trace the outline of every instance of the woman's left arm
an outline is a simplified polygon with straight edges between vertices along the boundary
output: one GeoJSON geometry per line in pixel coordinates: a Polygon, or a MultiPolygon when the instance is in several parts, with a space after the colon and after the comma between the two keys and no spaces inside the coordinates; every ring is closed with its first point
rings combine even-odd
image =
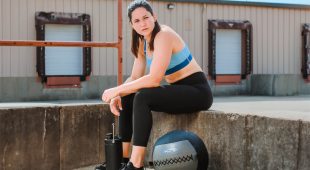
{"type": "Polygon", "coordinates": [[[143,76],[135,80],[125,84],[112,88],[105,90],[103,94],[102,99],[106,102],[110,102],[111,99],[117,96],[122,96],[125,94],[134,93],[138,91],[139,89],[146,88],[158,87],[165,74],[167,68],[170,62],[172,52],[173,44],[173,34],[169,32],[159,32],[156,36],[154,40],[154,48],[152,64],[151,65],[149,74],[143,76]]]}

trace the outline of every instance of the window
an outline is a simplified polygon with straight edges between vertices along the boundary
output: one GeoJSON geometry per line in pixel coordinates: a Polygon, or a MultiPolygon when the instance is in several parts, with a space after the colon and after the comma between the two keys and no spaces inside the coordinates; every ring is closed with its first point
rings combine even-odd
{"type": "Polygon", "coordinates": [[[301,69],[303,77],[305,80],[310,82],[310,25],[308,24],[304,24],[303,29],[302,36],[303,36],[302,40],[303,38],[302,49],[303,47],[302,54],[302,69],[301,69]]]}
{"type": "Polygon", "coordinates": [[[208,68],[209,74],[209,78],[214,80],[218,84],[225,84],[240,83],[241,79],[246,79],[247,75],[251,74],[252,68],[252,25],[247,21],[237,21],[215,20],[209,20],[209,63],[208,68]]]}
{"type": "MultiPolygon", "coordinates": [[[[46,71],[46,75],[50,76],[67,75],[82,75],[82,52],[83,54],[82,48],[78,47],[45,47],[45,59],[46,65],[45,69],[46,71]]],[[[77,25],[66,25],[46,24],[45,29],[45,41],[82,41],[82,30],[81,26],[77,25]]]]}
{"type": "MultiPolygon", "coordinates": [[[[91,72],[91,48],[89,47],[84,48],[80,47],[37,47],[37,71],[43,83],[45,83],[46,87],[80,87],[80,81],[84,81],[91,72]]],[[[35,17],[36,23],[37,40],[54,41],[91,41],[90,15],[85,14],[61,13],[56,13],[52,12],[48,13],[44,12],[37,12],[35,17]]]]}

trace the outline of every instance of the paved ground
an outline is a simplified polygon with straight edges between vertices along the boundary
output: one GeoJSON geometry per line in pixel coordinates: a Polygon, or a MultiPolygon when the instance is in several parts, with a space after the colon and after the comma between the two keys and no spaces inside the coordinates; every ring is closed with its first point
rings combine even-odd
{"type": "MultiPolygon", "coordinates": [[[[76,170],[94,170],[95,166],[89,166],[87,167],[80,168],[78,169],[73,169],[76,170]]],[[[146,168],[146,170],[153,170],[155,169],[146,168]]]]}
{"type": "MultiPolygon", "coordinates": [[[[277,118],[295,120],[302,119],[300,120],[310,121],[310,96],[293,96],[277,97],[255,96],[234,96],[230,97],[215,97],[211,110],[223,111],[227,113],[233,113],[255,115],[277,118]]],[[[4,103],[0,103],[0,109],[3,108],[38,107],[54,106],[63,105],[83,105],[88,104],[90,105],[95,104],[99,104],[102,102],[99,100],[72,100],[68,101],[53,101],[31,102],[18,102],[4,103]]]]}
{"type": "Polygon", "coordinates": [[[299,120],[310,121],[310,96],[301,96],[279,97],[252,97],[243,96],[239,97],[216,97],[214,103],[211,108],[213,110],[223,111],[227,113],[236,113],[244,115],[253,115],[264,116],[273,118],[277,118],[293,120],[299,120]]]}
{"type": "Polygon", "coordinates": [[[3,108],[19,108],[36,107],[47,107],[58,106],[83,105],[90,105],[103,103],[99,100],[59,100],[57,101],[42,101],[24,102],[6,102],[0,103],[0,109],[3,108]]]}

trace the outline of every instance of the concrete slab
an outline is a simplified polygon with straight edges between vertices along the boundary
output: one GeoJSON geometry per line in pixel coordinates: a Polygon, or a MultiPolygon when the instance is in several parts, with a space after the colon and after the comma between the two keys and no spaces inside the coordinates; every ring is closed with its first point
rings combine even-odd
{"type": "MultiPolygon", "coordinates": [[[[156,139],[160,136],[171,130],[180,129],[189,130],[201,137],[208,147],[210,155],[210,170],[218,169],[293,169],[304,170],[308,168],[310,157],[309,153],[310,133],[310,96],[272,97],[264,97],[241,96],[237,97],[216,97],[213,105],[210,111],[205,111],[189,114],[181,114],[177,116],[164,113],[154,113],[153,120],[154,124],[148,147],[148,153],[149,153],[156,139]]],[[[87,166],[91,164],[103,161],[103,151],[99,145],[104,142],[97,139],[103,139],[103,135],[110,129],[111,120],[100,118],[100,113],[110,114],[108,105],[103,103],[99,100],[82,100],[78,101],[58,101],[36,102],[10,103],[0,103],[0,112],[4,115],[8,115],[5,110],[20,110],[17,108],[30,108],[29,110],[45,107],[52,109],[62,108],[59,112],[60,127],[57,127],[62,131],[58,131],[60,140],[59,144],[61,156],[61,161],[60,166],[66,169],[72,169],[87,166]],[[99,125],[95,123],[99,118],[101,122],[108,120],[109,123],[99,125]],[[94,148],[99,148],[99,152],[94,150],[94,148]],[[84,157],[93,154],[94,151],[95,155],[88,157],[84,157]],[[84,152],[83,146],[86,150],[84,154],[79,153],[84,152]],[[98,126],[101,129],[98,135],[98,126]],[[84,134],[79,137],[78,134],[84,134]]],[[[9,127],[8,122],[13,122],[18,123],[18,121],[7,121],[4,117],[0,118],[0,122],[7,122],[4,124],[0,123],[0,136],[12,131],[9,127]]],[[[8,161],[10,157],[8,155],[10,147],[0,141],[0,148],[4,151],[5,155],[0,156],[8,161]]],[[[41,131],[33,139],[42,138],[41,131]]],[[[29,128],[15,128],[33,131],[29,128]]],[[[24,149],[22,153],[27,155],[28,151],[24,149]]],[[[27,118],[24,120],[31,122],[32,119],[27,118]]],[[[29,138],[24,139],[28,141],[34,142],[29,138]]],[[[41,127],[43,120],[39,119],[41,127]]],[[[15,147],[22,146],[18,144],[14,144],[15,147]]],[[[41,153],[34,152],[36,156],[41,153]]],[[[152,155],[148,155],[148,161],[152,155]]],[[[10,119],[15,120],[13,115],[10,119]]],[[[26,115],[31,115],[28,111],[26,115]]],[[[42,148],[38,147],[41,152],[42,148]]]]}
{"type": "MultiPolygon", "coordinates": [[[[80,167],[82,168],[72,169],[75,170],[95,170],[93,169],[97,166],[95,165],[90,165],[92,166],[80,167]]],[[[151,168],[150,168],[146,168],[146,170],[155,170],[151,168]]]]}
{"type": "Polygon", "coordinates": [[[0,160],[2,160],[0,164],[0,169],[60,169],[59,164],[60,159],[59,154],[55,154],[55,151],[58,151],[60,146],[59,139],[59,108],[32,108],[30,109],[4,109],[0,110],[0,160]]]}
{"type": "Polygon", "coordinates": [[[245,139],[249,141],[247,147],[246,151],[248,156],[246,157],[245,161],[248,167],[243,169],[272,170],[279,169],[284,170],[288,170],[297,169],[299,137],[299,121],[291,121],[276,119],[272,119],[264,117],[250,116],[248,119],[247,124],[248,132],[245,139]]]}
{"type": "Polygon", "coordinates": [[[112,129],[109,122],[113,122],[113,117],[110,113],[103,110],[103,107],[97,106],[88,107],[82,106],[73,106],[61,107],[60,112],[60,153],[60,167],[63,169],[71,169],[85,165],[91,164],[95,161],[96,162],[101,162],[105,159],[103,153],[103,141],[105,134],[111,131],[112,129]]]}
{"type": "Polygon", "coordinates": [[[308,170],[310,166],[310,131],[310,123],[301,122],[300,139],[300,153],[298,156],[298,170],[308,170]]]}
{"type": "Polygon", "coordinates": [[[252,115],[263,116],[273,118],[277,118],[291,120],[297,120],[310,121],[310,96],[298,96],[282,97],[248,96],[241,96],[237,97],[215,97],[214,102],[210,110],[215,110],[222,111],[228,113],[235,113],[243,115],[252,115]]]}
{"type": "MultiPolygon", "coordinates": [[[[213,106],[209,109],[213,110],[222,111],[228,113],[235,113],[245,115],[253,115],[284,119],[293,120],[299,120],[310,121],[310,96],[287,96],[283,97],[255,96],[233,96],[231,97],[216,97],[215,96],[213,106]]],[[[94,105],[103,103],[99,100],[60,100],[56,101],[46,101],[24,102],[14,102],[0,103],[0,109],[5,108],[17,108],[40,107],[65,106],[94,105]]]]}
{"type": "Polygon", "coordinates": [[[66,106],[80,106],[89,105],[93,105],[104,104],[99,100],[57,100],[53,101],[41,101],[23,102],[4,102],[0,103],[0,109],[20,108],[25,108],[42,107],[47,107],[66,106]]]}
{"type": "MultiPolygon", "coordinates": [[[[310,122],[305,122],[301,127],[301,121],[287,120],[248,115],[246,116],[215,111],[202,111],[202,112],[178,115],[170,115],[165,113],[153,112],[153,128],[148,145],[148,149],[147,153],[151,153],[153,145],[159,137],[172,130],[179,129],[188,130],[197,134],[205,143],[209,152],[209,169],[214,170],[221,169],[226,170],[257,169],[265,170],[284,169],[282,170],[299,169],[303,170],[309,168],[309,128],[310,122]]],[[[147,159],[150,161],[152,156],[149,154],[147,159]]]]}
{"type": "MultiPolygon", "coordinates": [[[[292,120],[299,120],[310,121],[310,96],[295,96],[277,97],[255,96],[234,96],[232,97],[215,97],[211,110],[222,111],[228,113],[235,113],[245,115],[253,115],[292,120]]],[[[42,107],[65,106],[93,105],[99,104],[103,103],[99,100],[60,100],[56,101],[46,101],[24,102],[14,102],[0,103],[0,109],[5,108],[23,108],[42,107]]]]}

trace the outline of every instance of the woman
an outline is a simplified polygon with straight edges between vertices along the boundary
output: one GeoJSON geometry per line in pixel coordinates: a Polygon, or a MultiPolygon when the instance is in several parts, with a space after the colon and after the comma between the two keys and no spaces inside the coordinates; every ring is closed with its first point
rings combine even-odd
{"type": "Polygon", "coordinates": [[[131,50],[135,57],[134,63],[131,76],[122,85],[105,90],[102,96],[102,101],[110,103],[110,108],[112,113],[120,117],[119,120],[120,135],[123,143],[123,152],[124,162],[128,162],[129,156],[130,160],[123,170],[138,170],[143,169],[143,165],[146,148],[152,125],[152,119],[151,110],[172,113],[189,113],[201,110],[206,110],[212,105],[213,99],[211,91],[205,76],[200,67],[192,56],[187,46],[179,35],[172,29],[165,25],[159,25],[151,7],[147,1],[143,0],[135,0],[128,7],[128,15],[132,29],[132,43],[131,50]],[[168,85],[159,85],[163,78],[170,84],[168,85]],[[131,138],[133,147],[130,156],[129,153],[131,138]],[[146,67],[149,67],[149,73],[145,74],[146,67]]]}

